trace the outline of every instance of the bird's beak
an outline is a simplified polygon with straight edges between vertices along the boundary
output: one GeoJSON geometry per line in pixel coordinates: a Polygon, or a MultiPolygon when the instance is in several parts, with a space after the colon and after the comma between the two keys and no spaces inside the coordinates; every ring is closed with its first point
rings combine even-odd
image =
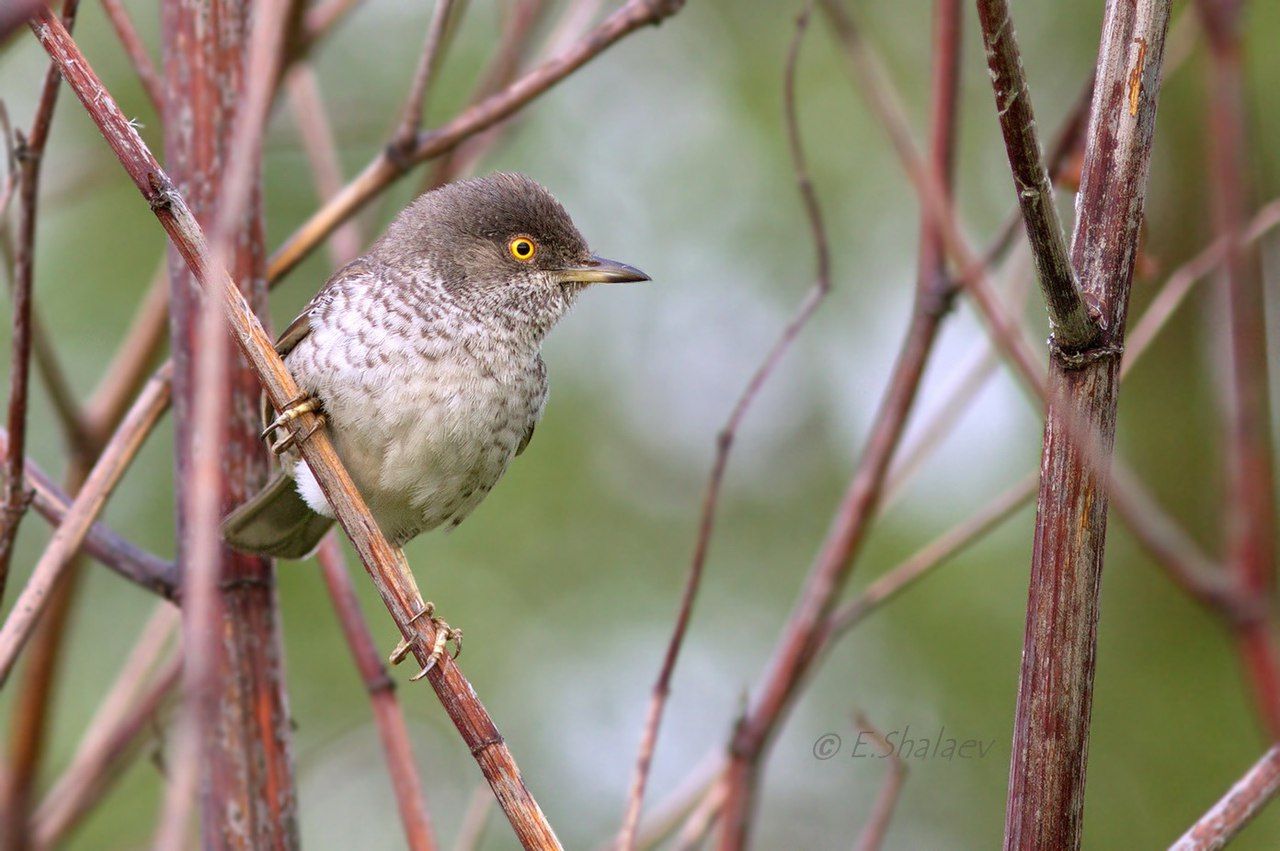
{"type": "Polygon", "coordinates": [[[647,281],[651,278],[642,271],[627,264],[593,255],[580,265],[552,272],[558,283],[618,283],[647,281]]]}

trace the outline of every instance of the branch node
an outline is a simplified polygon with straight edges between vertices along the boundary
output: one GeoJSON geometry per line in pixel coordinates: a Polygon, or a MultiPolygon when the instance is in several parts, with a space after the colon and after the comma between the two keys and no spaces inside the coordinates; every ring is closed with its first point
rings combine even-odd
{"type": "Polygon", "coordinates": [[[243,576],[222,580],[218,586],[221,591],[229,592],[247,589],[269,589],[273,587],[271,582],[260,577],[243,576]]]}
{"type": "Polygon", "coordinates": [[[482,739],[469,748],[473,758],[478,758],[485,751],[491,747],[504,745],[505,741],[504,737],[500,734],[495,733],[482,739]]]}
{"type": "Polygon", "coordinates": [[[415,134],[403,139],[396,139],[384,146],[384,155],[398,173],[407,173],[417,162],[414,156],[414,152],[417,146],[417,138],[415,134]]]}
{"type": "Polygon", "coordinates": [[[1052,334],[1046,341],[1051,354],[1065,369],[1076,370],[1108,358],[1121,358],[1124,352],[1123,344],[1091,345],[1085,348],[1070,348],[1060,345],[1052,334]]]}
{"type": "Polygon", "coordinates": [[[153,212],[159,212],[172,209],[177,194],[170,179],[163,172],[149,171],[146,176],[150,192],[147,198],[150,207],[153,212]]]}

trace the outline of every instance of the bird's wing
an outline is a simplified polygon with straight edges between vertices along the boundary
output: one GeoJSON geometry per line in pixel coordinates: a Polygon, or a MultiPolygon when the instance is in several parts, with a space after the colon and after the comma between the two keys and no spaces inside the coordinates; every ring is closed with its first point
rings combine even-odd
{"type": "Polygon", "coordinates": [[[293,348],[311,332],[311,314],[312,304],[308,304],[307,308],[298,316],[289,325],[280,335],[275,344],[276,351],[282,357],[286,356],[293,348]]]}
{"type": "Polygon", "coordinates": [[[518,456],[523,453],[531,441],[536,429],[537,419],[531,421],[515,453],[518,456]]]}

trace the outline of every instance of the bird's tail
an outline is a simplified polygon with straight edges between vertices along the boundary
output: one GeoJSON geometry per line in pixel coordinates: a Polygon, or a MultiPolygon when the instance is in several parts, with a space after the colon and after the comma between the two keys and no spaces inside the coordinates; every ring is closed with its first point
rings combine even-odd
{"type": "Polygon", "coordinates": [[[334,521],[313,511],[301,497],[292,478],[280,471],[261,491],[231,512],[223,522],[222,531],[224,539],[237,550],[286,559],[301,559],[313,552],[334,521]]]}

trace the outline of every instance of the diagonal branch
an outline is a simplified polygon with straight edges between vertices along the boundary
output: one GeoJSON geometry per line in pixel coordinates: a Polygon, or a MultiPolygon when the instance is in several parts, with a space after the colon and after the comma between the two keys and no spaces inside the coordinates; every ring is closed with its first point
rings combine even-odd
{"type": "MultiPolygon", "coordinates": [[[[372,706],[408,847],[417,851],[436,848],[437,844],[431,818],[426,807],[422,781],[415,764],[403,713],[395,695],[395,683],[383,665],[368,625],[364,618],[336,536],[331,533],[321,543],[317,557],[334,609],[372,706]]],[[[490,803],[493,796],[485,794],[490,803]]]]}
{"type": "Polygon", "coordinates": [[[1086,308],[1068,257],[1066,241],[1055,203],[1053,188],[1041,151],[1027,82],[1007,0],[976,0],[1000,125],[1028,238],[1030,242],[1052,329],[1052,344],[1068,351],[1077,351],[1086,347],[1098,337],[1101,330],[1086,308]]]}
{"type": "MultiPolygon", "coordinates": [[[[176,568],[174,564],[136,546],[102,523],[96,521],[89,528],[82,546],[83,551],[125,578],[171,601],[176,601],[178,594],[176,568]]],[[[64,523],[72,504],[72,499],[60,488],[32,461],[28,460],[25,467],[28,487],[33,494],[32,508],[57,529],[64,523]]],[[[7,433],[0,429],[0,455],[7,454],[8,447],[7,433]]]]}
{"type": "Polygon", "coordinates": [[[165,100],[160,78],[145,45],[121,0],[101,0],[103,8],[143,87],[158,117],[163,115],[165,100]]]}
{"type": "MultiPolygon", "coordinates": [[[[53,16],[43,10],[33,24],[34,33],[58,66],[202,286],[222,304],[237,345],[258,376],[271,403],[279,409],[297,397],[300,391],[255,315],[225,270],[211,267],[204,234],[179,193],[107,91],[67,32],[53,16]]],[[[323,429],[300,442],[301,452],[362,559],[381,596],[416,658],[426,667],[436,638],[434,624],[422,615],[426,606],[402,553],[386,542],[323,429]]],[[[521,842],[528,847],[560,847],[553,831],[527,789],[504,740],[456,665],[446,657],[426,675],[474,756],[521,842]]],[[[296,422],[299,438],[316,424],[313,415],[305,415],[296,422]]]]}
{"type": "MultiPolygon", "coordinates": [[[[32,309],[38,200],[42,158],[48,138],[60,84],[60,77],[55,64],[51,62],[45,75],[30,132],[26,137],[19,135],[16,156],[19,167],[19,220],[13,278],[13,312],[12,351],[7,426],[10,442],[0,515],[0,600],[3,600],[17,530],[27,506],[24,471],[30,361],[32,350],[32,309]]],[[[65,0],[62,14],[65,25],[70,28],[74,21],[79,0],[65,0]]]]}
{"type": "Polygon", "coordinates": [[[1280,745],[1273,745],[1227,793],[1178,840],[1170,847],[1170,851],[1212,851],[1225,847],[1258,813],[1280,790],[1280,745]]]}
{"type": "MultiPolygon", "coordinates": [[[[170,387],[167,374],[151,380],[135,402],[121,426],[105,448],[67,512],[54,537],[36,565],[29,580],[0,630],[0,688],[5,683],[21,649],[29,637],[49,601],[49,595],[62,577],[85,539],[92,524],[152,428],[168,404],[170,387]]],[[[41,16],[56,22],[50,13],[42,11],[41,16]]]]}

